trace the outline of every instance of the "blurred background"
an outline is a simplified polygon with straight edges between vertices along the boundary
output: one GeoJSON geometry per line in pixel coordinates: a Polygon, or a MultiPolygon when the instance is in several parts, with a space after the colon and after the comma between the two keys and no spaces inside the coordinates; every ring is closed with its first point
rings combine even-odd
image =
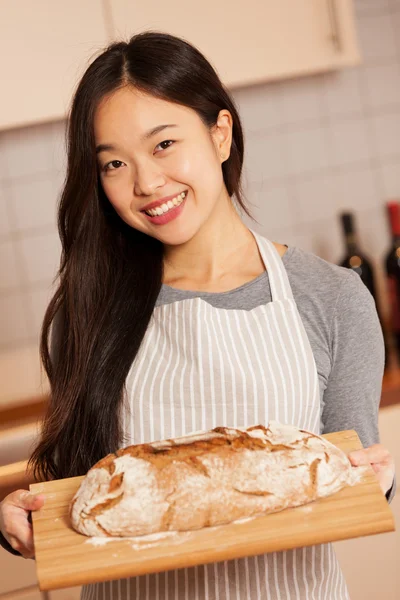
{"type": "MultiPolygon", "coordinates": [[[[0,500],[10,491],[30,484],[24,469],[46,405],[48,386],[40,366],[38,346],[42,318],[53,289],[61,251],[56,222],[56,209],[65,174],[65,121],[75,84],[91,60],[111,41],[148,29],[160,29],[185,38],[206,54],[237,102],[245,133],[244,190],[259,226],[245,219],[248,225],[274,241],[303,248],[331,262],[356,269],[374,294],[386,339],[387,361],[379,419],[382,440],[400,465],[400,358],[400,209],[400,0],[250,0],[244,1],[206,0],[196,7],[179,0],[162,5],[149,0],[141,8],[129,0],[93,0],[61,2],[16,0],[0,4],[0,69],[2,74],[0,140],[0,500]]],[[[349,586],[352,600],[400,599],[399,563],[400,537],[396,532],[334,544],[349,586]]],[[[46,598],[37,588],[34,561],[25,561],[0,550],[0,598],[46,598]]],[[[79,588],[48,593],[49,598],[79,598],[79,588]]],[[[399,518],[400,505],[397,497],[390,506],[399,518]]]]}

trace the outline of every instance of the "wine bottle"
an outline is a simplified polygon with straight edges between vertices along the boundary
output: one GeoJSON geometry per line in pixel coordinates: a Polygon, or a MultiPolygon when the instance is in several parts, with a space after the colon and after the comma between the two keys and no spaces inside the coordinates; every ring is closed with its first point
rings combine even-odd
{"type": "Polygon", "coordinates": [[[340,214],[344,238],[346,251],[343,259],[339,265],[351,269],[358,274],[363,282],[369,290],[374,299],[377,312],[381,325],[385,347],[385,367],[387,364],[388,355],[389,355],[385,328],[383,326],[383,322],[377,299],[374,275],[372,264],[370,261],[360,249],[356,232],[353,213],[349,212],[344,212],[340,214]]]}
{"type": "Polygon", "coordinates": [[[400,205],[398,201],[391,201],[387,203],[389,223],[392,239],[391,246],[386,256],[385,264],[388,281],[388,288],[391,313],[391,328],[398,357],[400,357],[400,205]]]}
{"type": "Polygon", "coordinates": [[[339,265],[351,269],[354,271],[360,276],[363,282],[367,287],[374,298],[376,303],[376,291],[373,271],[371,262],[368,259],[360,250],[354,224],[354,213],[346,212],[341,214],[341,218],[346,250],[345,256],[339,265]]]}

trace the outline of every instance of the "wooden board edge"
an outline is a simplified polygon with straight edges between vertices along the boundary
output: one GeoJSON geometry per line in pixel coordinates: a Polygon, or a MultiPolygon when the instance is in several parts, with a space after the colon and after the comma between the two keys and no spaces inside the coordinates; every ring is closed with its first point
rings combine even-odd
{"type": "MultiPolygon", "coordinates": [[[[225,547],[212,549],[212,557],[204,555],[204,550],[187,554],[183,563],[181,554],[177,554],[176,558],[170,555],[171,565],[168,571],[196,566],[200,564],[209,564],[246,557],[258,556],[266,551],[262,548],[263,540],[250,543],[245,542],[240,548],[230,549],[225,547]]],[[[60,580],[50,577],[42,576],[38,586],[41,591],[48,591],[82,585],[98,583],[98,570],[93,568],[93,576],[91,568],[80,575],[75,573],[70,575],[66,574],[61,586],[60,580]]],[[[394,518],[387,520],[384,526],[375,531],[366,523],[361,533],[358,529],[356,534],[350,527],[333,541],[331,536],[318,534],[315,540],[306,542],[303,547],[311,547],[315,545],[340,542],[345,540],[391,532],[395,531],[394,518]]],[[[153,559],[153,567],[147,561],[145,569],[140,569],[140,565],[135,573],[132,573],[131,567],[122,565],[116,566],[113,580],[163,572],[167,569],[156,568],[157,559],[153,559]]],[[[279,552],[294,549],[298,546],[285,543],[267,552],[279,552]]]]}

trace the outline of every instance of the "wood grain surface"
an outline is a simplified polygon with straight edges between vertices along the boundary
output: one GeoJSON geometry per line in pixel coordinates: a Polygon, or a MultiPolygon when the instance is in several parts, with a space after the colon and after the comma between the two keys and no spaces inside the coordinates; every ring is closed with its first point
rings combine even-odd
{"type": "MultiPolygon", "coordinates": [[[[41,483],[30,484],[30,490],[36,493],[45,493],[46,499],[43,508],[32,513],[36,563],[39,586],[42,591],[128,577],[278,551],[393,531],[395,527],[393,515],[371,467],[363,468],[359,483],[345,488],[333,495],[300,507],[292,508],[246,521],[188,532],[170,534],[163,538],[113,538],[100,546],[92,543],[100,538],[89,538],[73,530],[69,520],[69,504],[83,477],[77,477],[41,483]]],[[[326,439],[340,448],[347,454],[351,451],[362,447],[357,433],[351,430],[323,435],[326,439]]]]}

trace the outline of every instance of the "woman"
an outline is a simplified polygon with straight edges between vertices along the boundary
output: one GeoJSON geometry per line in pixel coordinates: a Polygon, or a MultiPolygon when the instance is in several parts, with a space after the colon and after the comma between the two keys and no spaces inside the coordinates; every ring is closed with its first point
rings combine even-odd
{"type": "MultiPolygon", "coordinates": [[[[353,462],[374,463],[384,493],[390,490],[394,476],[393,459],[379,443],[377,419],[384,360],[383,339],[373,299],[357,275],[301,250],[272,242],[244,226],[232,199],[249,215],[240,186],[244,147],[242,129],[235,105],[207,60],[191,44],[167,34],[148,32],[134,36],[129,43],[114,43],[89,66],[75,93],[68,128],[68,170],[59,210],[59,229],[63,248],[58,287],[45,315],[40,352],[51,383],[51,399],[40,442],[30,460],[38,479],[62,478],[85,474],[95,461],[125,445],[166,438],[220,425],[245,426],[274,419],[319,433],[355,428],[366,448],[354,455],[353,462]],[[53,340],[51,357],[47,341],[51,331],[53,340]]],[[[281,598],[349,598],[331,543],[324,545],[83,587],[82,598],[281,598]]],[[[33,558],[32,536],[26,516],[43,505],[43,495],[26,498],[20,489],[3,499],[0,512],[4,546],[33,558]]]]}

